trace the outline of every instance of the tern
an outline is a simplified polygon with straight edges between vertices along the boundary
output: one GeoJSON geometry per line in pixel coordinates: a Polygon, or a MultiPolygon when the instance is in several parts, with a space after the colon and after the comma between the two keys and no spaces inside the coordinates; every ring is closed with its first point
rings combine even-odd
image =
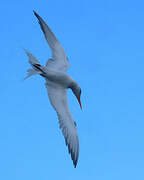
{"type": "Polygon", "coordinates": [[[24,49],[28,57],[29,61],[29,63],[32,67],[32,69],[28,69],[27,71],[28,73],[25,79],[38,74],[44,78],[46,82],[45,83],[45,84],[50,101],[51,104],[55,110],[57,114],[59,121],[60,128],[62,129],[62,132],[65,139],[66,145],[68,146],[68,150],[71,155],[71,158],[75,168],[76,166],[78,161],[79,153],[79,143],[76,124],[71,114],[68,106],[67,95],[67,90],[70,88],[76,97],[79,103],[81,109],[82,109],[81,100],[80,101],[81,93],[81,89],[75,80],[70,77],[66,72],[69,68],[69,62],[65,52],[63,48],[60,44],[56,37],[51,30],[44,20],[34,11],[33,11],[35,16],[37,17],[39,23],[46,40],[51,50],[52,56],[52,58],[49,58],[45,66],[42,66],[39,61],[35,58],[33,54],[31,54],[28,50],[24,49]]]}

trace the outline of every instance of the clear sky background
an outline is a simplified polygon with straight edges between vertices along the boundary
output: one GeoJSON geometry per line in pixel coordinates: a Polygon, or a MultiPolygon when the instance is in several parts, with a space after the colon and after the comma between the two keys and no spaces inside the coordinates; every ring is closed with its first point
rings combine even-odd
{"type": "Polygon", "coordinates": [[[0,83],[0,150],[0,180],[43,180],[58,179],[68,180],[75,179],[108,180],[143,180],[144,178],[144,67],[144,2],[141,0],[122,0],[118,1],[112,0],[103,0],[99,1],[91,0],[70,1],[64,0],[39,1],[2,0],[0,6],[0,83]],[[54,32],[65,49],[70,62],[71,69],[67,72],[79,83],[82,89],[82,101],[83,111],[80,110],[78,103],[71,91],[68,92],[69,105],[74,118],[77,123],[80,145],[80,154],[78,164],[76,170],[74,168],[59,126],[56,114],[49,102],[44,84],[44,80],[38,76],[33,77],[24,82],[22,80],[26,74],[26,70],[30,67],[28,63],[28,59],[22,48],[25,47],[31,52],[44,64],[51,54],[35,16],[31,10],[34,10],[42,16],[54,32]]]}

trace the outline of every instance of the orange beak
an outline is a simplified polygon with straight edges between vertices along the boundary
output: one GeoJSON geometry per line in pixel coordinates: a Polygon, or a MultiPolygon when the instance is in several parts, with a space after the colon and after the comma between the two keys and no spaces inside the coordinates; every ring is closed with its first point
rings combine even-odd
{"type": "Polygon", "coordinates": [[[78,99],[80,106],[81,110],[82,109],[81,100],[80,99],[80,95],[79,97],[79,101],[78,99]]]}

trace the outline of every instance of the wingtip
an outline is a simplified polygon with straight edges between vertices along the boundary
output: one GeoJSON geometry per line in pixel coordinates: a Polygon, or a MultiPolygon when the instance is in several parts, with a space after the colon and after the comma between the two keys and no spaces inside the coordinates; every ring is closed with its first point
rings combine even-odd
{"type": "Polygon", "coordinates": [[[78,158],[76,158],[75,160],[74,155],[71,151],[71,158],[73,162],[74,168],[76,168],[78,160],[78,158]]]}
{"type": "Polygon", "coordinates": [[[36,15],[37,14],[35,10],[33,10],[34,15],[36,15]]]}
{"type": "Polygon", "coordinates": [[[76,168],[77,164],[74,163],[74,168],[76,168]]]}
{"type": "Polygon", "coordinates": [[[77,164],[77,159],[75,160],[73,159],[74,168],[76,168],[77,164]]]}
{"type": "Polygon", "coordinates": [[[33,10],[34,15],[38,18],[39,16],[35,10],[33,10]]]}

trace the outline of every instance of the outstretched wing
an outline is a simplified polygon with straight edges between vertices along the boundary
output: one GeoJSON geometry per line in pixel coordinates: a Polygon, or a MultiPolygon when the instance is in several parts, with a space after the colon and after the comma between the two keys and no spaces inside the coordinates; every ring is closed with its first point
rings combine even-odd
{"type": "Polygon", "coordinates": [[[67,57],[63,48],[60,44],[55,36],[51,30],[42,18],[34,11],[34,13],[38,20],[41,28],[44,34],[46,40],[51,49],[52,53],[52,57],[53,61],[48,62],[47,64],[50,64],[50,67],[56,70],[63,71],[67,71],[65,70],[69,69],[69,63],[67,59],[67,57]]]}
{"type": "Polygon", "coordinates": [[[46,85],[47,90],[48,94],[51,104],[56,111],[58,116],[60,127],[64,136],[66,144],[68,147],[69,152],[73,161],[74,166],[76,167],[78,159],[79,153],[79,144],[77,132],[76,126],[75,122],[72,117],[70,111],[68,107],[67,98],[67,89],[65,89],[61,87],[57,86],[58,87],[51,87],[53,86],[49,84],[49,81],[47,81],[45,85],[46,85]]]}

